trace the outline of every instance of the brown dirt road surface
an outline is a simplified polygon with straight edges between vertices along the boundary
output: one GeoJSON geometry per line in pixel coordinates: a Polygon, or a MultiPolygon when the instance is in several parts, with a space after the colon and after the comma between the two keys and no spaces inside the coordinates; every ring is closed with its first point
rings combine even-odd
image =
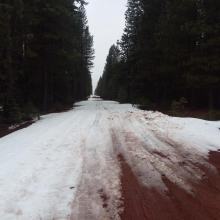
{"type": "Polygon", "coordinates": [[[172,183],[164,176],[163,180],[169,190],[163,194],[153,189],[148,189],[139,182],[129,166],[121,155],[119,157],[122,170],[122,178],[121,176],[124,207],[124,211],[121,216],[121,220],[219,220],[220,218],[220,152],[210,152],[209,162],[214,165],[218,170],[217,174],[210,172],[203,168],[205,175],[203,179],[200,183],[194,184],[194,191],[192,195],[172,183]]]}

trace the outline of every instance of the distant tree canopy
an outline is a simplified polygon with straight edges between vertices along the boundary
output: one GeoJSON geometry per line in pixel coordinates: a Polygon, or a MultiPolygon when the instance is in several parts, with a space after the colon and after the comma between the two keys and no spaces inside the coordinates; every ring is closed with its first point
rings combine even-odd
{"type": "Polygon", "coordinates": [[[118,100],[122,102],[128,102],[144,104],[152,104],[155,106],[170,106],[174,100],[180,100],[183,96],[192,108],[220,108],[220,5],[220,1],[216,0],[128,0],[126,15],[126,25],[123,36],[116,46],[113,46],[110,50],[105,69],[96,89],[96,94],[101,96],[106,99],[111,99],[118,100]]]}
{"type": "Polygon", "coordinates": [[[0,104],[3,108],[3,120],[10,122],[15,122],[20,120],[33,111],[47,111],[58,106],[70,105],[76,101],[84,99],[92,93],[91,77],[90,70],[93,64],[94,51],[93,48],[93,38],[90,34],[87,22],[84,5],[87,4],[82,0],[1,0],[0,5],[0,104]]]}

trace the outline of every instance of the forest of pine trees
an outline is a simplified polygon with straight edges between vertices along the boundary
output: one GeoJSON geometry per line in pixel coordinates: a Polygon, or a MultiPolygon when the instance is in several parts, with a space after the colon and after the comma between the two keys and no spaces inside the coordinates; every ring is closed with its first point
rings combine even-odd
{"type": "Polygon", "coordinates": [[[84,99],[92,93],[91,75],[90,70],[93,64],[94,51],[93,48],[93,38],[90,34],[84,7],[86,3],[82,0],[1,0],[0,5],[0,123],[13,123],[25,120],[38,112],[47,112],[54,109],[72,105],[75,101],[84,99]]]}
{"type": "Polygon", "coordinates": [[[128,0],[126,15],[126,25],[122,39],[112,46],[107,57],[105,69],[96,89],[96,94],[105,99],[109,99],[146,105],[150,108],[169,108],[179,102],[187,103],[188,107],[192,109],[208,109],[206,110],[220,109],[220,4],[220,0],[128,0]]]}

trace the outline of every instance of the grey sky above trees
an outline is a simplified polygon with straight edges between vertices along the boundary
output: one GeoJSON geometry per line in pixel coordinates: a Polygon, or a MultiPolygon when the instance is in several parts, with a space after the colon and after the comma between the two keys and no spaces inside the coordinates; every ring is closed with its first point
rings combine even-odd
{"type": "Polygon", "coordinates": [[[94,35],[94,44],[95,52],[96,59],[95,57],[94,67],[92,71],[93,85],[94,90],[99,78],[102,74],[108,52],[111,45],[121,38],[123,32],[125,21],[124,12],[125,14],[127,0],[88,0],[89,3],[87,7],[87,15],[91,34],[94,35]]]}

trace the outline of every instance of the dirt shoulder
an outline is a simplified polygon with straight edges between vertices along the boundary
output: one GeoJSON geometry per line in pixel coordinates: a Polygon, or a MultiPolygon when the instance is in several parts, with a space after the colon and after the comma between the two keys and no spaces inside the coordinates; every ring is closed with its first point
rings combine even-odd
{"type": "Polygon", "coordinates": [[[13,127],[12,125],[10,129],[10,125],[6,124],[0,124],[0,138],[1,138],[7,135],[16,131],[27,127],[34,123],[35,122],[34,120],[32,121],[23,122],[22,124],[17,125],[13,127]]]}

